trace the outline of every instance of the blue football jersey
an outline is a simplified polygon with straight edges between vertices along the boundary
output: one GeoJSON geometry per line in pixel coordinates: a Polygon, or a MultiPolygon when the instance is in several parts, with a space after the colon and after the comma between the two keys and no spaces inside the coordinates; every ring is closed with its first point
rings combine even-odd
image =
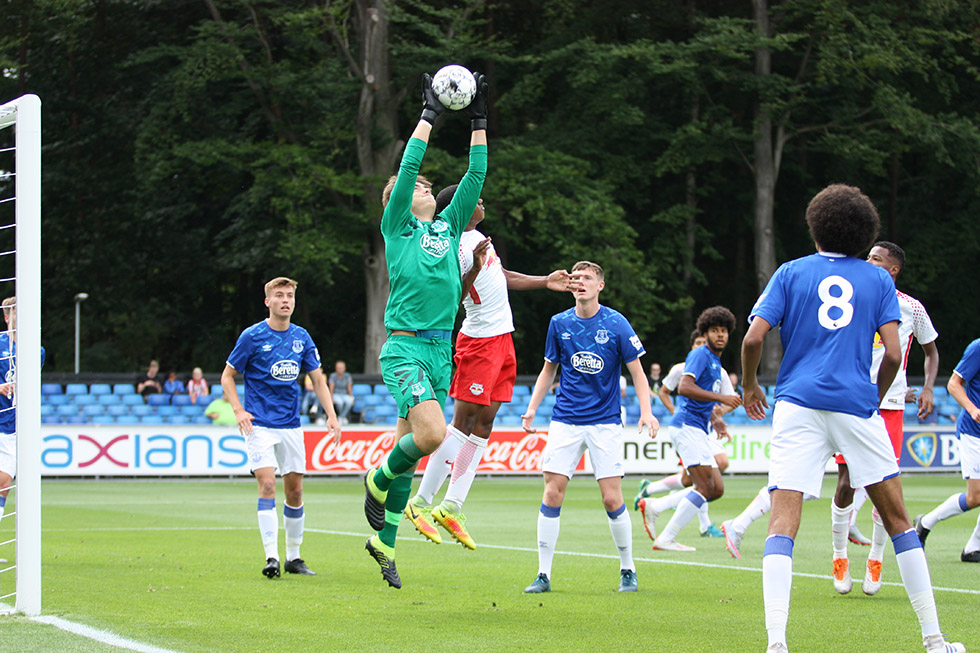
{"type": "Polygon", "coordinates": [[[882,324],[900,321],[901,316],[893,281],[886,271],[863,260],[838,254],[818,253],[785,263],[779,267],[753,308],[749,320],[761,317],[774,327],[779,327],[784,354],[777,378],[775,399],[788,401],[804,407],[869,417],[876,411],[879,403],[877,387],[870,379],[871,358],[875,333],[882,324]]]}
{"type": "MultiPolygon", "coordinates": [[[[968,399],[980,408],[980,339],[976,339],[968,345],[961,359],[954,369],[955,373],[959,375],[963,380],[968,399]]],[[[962,410],[957,421],[957,432],[965,433],[975,437],[980,437],[980,425],[970,417],[966,410],[962,410]]]]}
{"type": "MultiPolygon", "coordinates": [[[[692,376],[697,386],[710,392],[721,393],[721,378],[722,368],[720,358],[705,344],[689,352],[685,362],[684,375],[692,376]]],[[[711,401],[698,401],[682,395],[677,395],[685,401],[678,401],[675,408],[675,412],[671,422],[671,426],[692,425],[707,433],[710,415],[717,402],[711,401]]]]}
{"type": "MultiPolygon", "coordinates": [[[[0,375],[5,383],[14,383],[16,379],[16,343],[11,341],[8,331],[2,331],[0,335],[0,375]]],[[[16,432],[16,394],[9,397],[5,393],[0,393],[0,433],[7,434],[12,434],[16,432]]],[[[45,360],[45,348],[41,346],[41,362],[42,368],[45,360]]]]}
{"type": "Polygon", "coordinates": [[[620,423],[620,390],[619,379],[622,365],[637,359],[646,352],[627,319],[617,311],[601,305],[599,310],[592,318],[582,319],[577,316],[573,307],[551,318],[545,348],[545,360],[560,364],[559,387],[551,419],[564,423],[582,425],[620,423]]]}
{"type": "Polygon", "coordinates": [[[228,364],[244,377],[245,398],[244,407],[253,417],[253,424],[273,428],[295,428],[300,425],[299,412],[300,389],[297,381],[301,372],[314,370],[320,368],[320,358],[316,347],[309,333],[303,328],[291,323],[286,331],[274,331],[264,320],[244,330],[227,360],[228,364]]]}

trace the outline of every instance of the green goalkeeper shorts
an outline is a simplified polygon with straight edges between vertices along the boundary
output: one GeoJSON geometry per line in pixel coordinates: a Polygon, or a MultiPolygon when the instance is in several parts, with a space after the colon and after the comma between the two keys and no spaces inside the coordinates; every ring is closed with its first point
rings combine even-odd
{"type": "Polygon", "coordinates": [[[398,404],[398,416],[406,419],[411,408],[426,400],[435,399],[443,410],[448,395],[452,371],[452,345],[449,339],[432,338],[426,339],[402,335],[390,335],[381,350],[379,358],[383,379],[389,391],[398,404]]]}

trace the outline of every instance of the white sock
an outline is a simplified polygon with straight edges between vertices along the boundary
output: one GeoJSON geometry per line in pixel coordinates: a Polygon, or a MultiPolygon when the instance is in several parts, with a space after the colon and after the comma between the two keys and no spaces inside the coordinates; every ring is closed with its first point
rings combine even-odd
{"type": "Polygon", "coordinates": [[[794,540],[786,535],[771,535],[766,539],[763,561],[763,586],[766,626],[769,646],[778,643],[786,644],[786,633],[792,585],[792,574],[793,562],[792,553],[794,540]]]}
{"type": "Polygon", "coordinates": [[[849,528],[855,524],[859,512],[868,498],[868,494],[864,487],[855,490],[851,507],[850,519],[848,524],[849,528]]]}
{"type": "Polygon", "coordinates": [[[674,540],[681,529],[693,518],[697,515],[700,509],[706,502],[705,498],[693,488],[686,493],[684,493],[684,500],[679,503],[675,513],[659,537],[666,541],[670,541],[674,540]]]}
{"type": "Polygon", "coordinates": [[[872,512],[873,528],[871,540],[872,541],[868,559],[871,560],[882,561],[884,548],[888,539],[888,535],[876,507],[872,512]]]}
{"type": "Polygon", "coordinates": [[[919,620],[923,637],[938,634],[940,630],[932,586],[925,555],[914,529],[909,530],[892,537],[898,567],[907,593],[913,608],[919,620]]]}
{"type": "Polygon", "coordinates": [[[430,506],[435,495],[439,490],[448,476],[453,462],[466,440],[467,436],[450,424],[447,428],[446,436],[438,449],[430,455],[419,487],[413,500],[418,505],[430,506]]]}
{"type": "Polygon", "coordinates": [[[731,523],[736,532],[744,534],[748,527],[756,520],[769,513],[771,506],[771,502],[770,493],[768,487],[763,487],[742,513],[737,516],[731,523]]]}
{"type": "Polygon", "coordinates": [[[832,500],[832,524],[833,546],[833,558],[847,558],[847,545],[851,510],[851,506],[841,507],[837,506],[835,500],[832,500]]]}
{"type": "Polygon", "coordinates": [[[304,508],[302,504],[298,507],[292,507],[284,502],[284,522],[286,553],[286,560],[294,560],[300,557],[300,547],[302,543],[305,520],[305,515],[304,508]]]}
{"type": "Polygon", "coordinates": [[[687,493],[683,491],[678,491],[657,499],[653,502],[649,504],[654,511],[661,513],[667,510],[676,508],[684,499],[687,493]]]}
{"type": "Polygon", "coordinates": [[[471,434],[457,455],[453,464],[452,479],[444,501],[454,507],[455,512],[459,512],[475,479],[476,472],[487,444],[488,440],[471,434]]]}
{"type": "Polygon", "coordinates": [[[969,553],[980,550],[980,516],[978,516],[977,525],[964,549],[964,552],[969,553]]]}
{"type": "Polygon", "coordinates": [[[653,482],[644,489],[643,496],[645,497],[664,492],[683,489],[682,477],[682,473],[679,472],[663,479],[653,482]]]}
{"type": "Polygon", "coordinates": [[[610,531],[619,554],[621,562],[620,569],[624,569],[635,570],[632,554],[632,529],[629,511],[627,511],[624,504],[619,510],[611,513],[607,511],[610,531]]]}
{"type": "Polygon", "coordinates": [[[279,559],[278,548],[278,522],[274,498],[258,498],[257,515],[260,532],[261,539],[265,552],[266,559],[271,558],[279,559]]]}
{"type": "Polygon", "coordinates": [[[550,579],[553,559],[560,528],[560,507],[550,507],[542,503],[538,518],[537,529],[539,565],[539,573],[545,573],[550,579]]]}
{"type": "Polygon", "coordinates": [[[705,502],[698,511],[697,516],[699,523],[699,529],[700,533],[704,533],[712,525],[708,511],[708,502],[705,502]]]}
{"type": "Polygon", "coordinates": [[[936,508],[924,516],[921,522],[922,526],[930,530],[935,527],[938,522],[963,513],[968,510],[965,493],[959,493],[951,496],[936,508]]]}

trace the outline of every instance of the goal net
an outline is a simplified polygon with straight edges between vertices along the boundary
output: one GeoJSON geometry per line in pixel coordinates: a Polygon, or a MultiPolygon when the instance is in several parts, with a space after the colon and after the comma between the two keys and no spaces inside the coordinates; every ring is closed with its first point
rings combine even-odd
{"type": "Polygon", "coordinates": [[[41,359],[40,324],[40,272],[41,104],[38,96],[26,95],[0,106],[0,298],[16,297],[14,328],[8,331],[6,323],[0,323],[0,331],[7,331],[9,346],[0,347],[0,369],[5,374],[0,383],[11,384],[6,401],[0,401],[6,411],[15,413],[15,437],[0,433],[7,451],[16,450],[16,470],[0,469],[5,472],[17,471],[0,524],[0,558],[5,559],[0,565],[0,610],[11,610],[31,616],[39,615],[41,607],[41,554],[40,411],[41,359]]]}

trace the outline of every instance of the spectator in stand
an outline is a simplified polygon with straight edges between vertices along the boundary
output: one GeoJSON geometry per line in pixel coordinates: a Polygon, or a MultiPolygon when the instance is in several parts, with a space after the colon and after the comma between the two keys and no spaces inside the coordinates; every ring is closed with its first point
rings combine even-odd
{"type": "Polygon", "coordinates": [[[155,360],[151,360],[146,373],[138,375],[135,381],[136,392],[142,395],[145,399],[148,395],[162,392],[163,388],[159,372],[159,363],[155,360]]]}
{"type": "Polygon", "coordinates": [[[220,425],[237,425],[237,420],[235,416],[234,409],[224,393],[223,392],[222,396],[212,401],[205,409],[205,415],[211,419],[213,424],[220,425]]]}
{"type": "Polygon", "coordinates": [[[191,403],[196,405],[198,397],[206,397],[209,393],[209,386],[203,375],[203,370],[199,367],[195,367],[192,372],[192,377],[187,383],[187,392],[191,399],[191,403]]]}
{"type": "Polygon", "coordinates": [[[345,361],[339,360],[335,364],[335,371],[329,375],[329,388],[333,398],[333,402],[338,414],[341,424],[346,424],[350,422],[348,417],[354,403],[353,390],[353,376],[346,371],[346,365],[345,361]]]}
{"type": "Polygon", "coordinates": [[[167,378],[163,385],[163,392],[171,395],[184,393],[184,383],[179,379],[176,371],[172,370],[168,372],[167,378]]]}
{"type": "Polygon", "coordinates": [[[661,383],[661,377],[662,369],[659,363],[653,362],[649,369],[649,381],[652,393],[655,398],[658,393],[661,383]]]}

